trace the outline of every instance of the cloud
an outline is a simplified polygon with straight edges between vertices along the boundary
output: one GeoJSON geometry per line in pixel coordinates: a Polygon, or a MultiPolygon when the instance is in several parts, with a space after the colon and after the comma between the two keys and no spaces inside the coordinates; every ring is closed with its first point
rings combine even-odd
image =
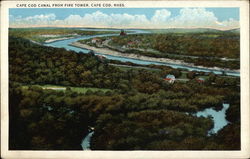
{"type": "Polygon", "coordinates": [[[159,24],[163,24],[167,22],[169,17],[170,17],[171,13],[171,12],[165,9],[160,9],[162,10],[156,10],[155,14],[154,15],[151,19],[151,22],[154,23],[159,24]]]}
{"type": "Polygon", "coordinates": [[[232,28],[236,28],[240,26],[239,21],[235,20],[231,18],[228,20],[226,20],[221,22],[223,26],[231,27],[232,28]]]}
{"type": "Polygon", "coordinates": [[[181,26],[190,27],[194,27],[198,26],[203,27],[213,27],[217,25],[216,22],[218,20],[213,13],[213,12],[208,11],[204,8],[184,8],[180,10],[180,14],[172,19],[171,18],[171,22],[170,22],[172,26],[176,26],[181,27],[181,26]]]}
{"type": "Polygon", "coordinates": [[[121,14],[111,14],[109,15],[98,11],[95,12],[90,14],[85,14],[85,15],[81,17],[80,15],[71,15],[67,17],[67,18],[63,20],[59,20],[55,21],[55,24],[75,25],[92,26],[101,27],[99,26],[108,27],[119,27],[134,26],[141,27],[149,22],[146,17],[145,15],[139,15],[121,14]]]}
{"type": "Polygon", "coordinates": [[[10,17],[10,25],[18,25],[22,26],[29,25],[36,25],[34,24],[41,25],[51,25],[56,19],[56,15],[52,13],[53,14],[44,14],[32,16],[29,16],[24,18],[20,16],[14,17],[10,17]]]}
{"type": "Polygon", "coordinates": [[[47,14],[36,15],[27,17],[15,17],[10,14],[10,26],[35,26],[48,25],[55,26],[60,25],[69,26],[96,27],[110,27],[133,28],[170,28],[177,27],[188,28],[192,27],[226,29],[239,27],[239,21],[232,19],[227,20],[223,21],[219,21],[212,11],[208,11],[204,8],[181,8],[178,15],[173,16],[169,10],[165,9],[160,9],[156,10],[154,14],[151,18],[147,18],[145,14],[130,14],[126,13],[120,14],[107,14],[100,11],[95,12],[82,15],[70,15],[62,20],[58,20],[55,14],[51,13],[47,14]]]}

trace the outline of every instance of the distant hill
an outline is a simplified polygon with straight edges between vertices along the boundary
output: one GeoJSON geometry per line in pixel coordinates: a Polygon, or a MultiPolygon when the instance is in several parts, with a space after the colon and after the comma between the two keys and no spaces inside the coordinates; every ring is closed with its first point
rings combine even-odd
{"type": "MultiPolygon", "coordinates": [[[[196,28],[192,29],[180,28],[173,28],[169,29],[150,29],[146,30],[149,31],[153,33],[203,33],[207,32],[214,33],[218,33],[225,32],[225,31],[215,29],[205,28],[196,28]]],[[[226,32],[239,33],[240,31],[240,30],[238,27],[237,29],[227,30],[226,32]]]]}
{"type": "Polygon", "coordinates": [[[227,30],[226,32],[235,33],[240,33],[240,28],[236,28],[238,29],[227,30]]]}

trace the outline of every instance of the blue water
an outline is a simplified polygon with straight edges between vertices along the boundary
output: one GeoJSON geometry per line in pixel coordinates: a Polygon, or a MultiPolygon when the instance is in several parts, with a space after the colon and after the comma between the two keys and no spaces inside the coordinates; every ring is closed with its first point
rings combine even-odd
{"type": "MultiPolygon", "coordinates": [[[[215,109],[209,108],[208,108],[202,111],[200,111],[192,115],[199,117],[203,117],[207,118],[207,117],[211,116],[213,121],[214,121],[214,127],[210,130],[208,131],[208,135],[214,134],[216,133],[224,127],[229,123],[226,119],[226,114],[225,116],[226,111],[229,107],[229,104],[227,104],[223,103],[223,107],[222,110],[218,111],[213,110],[215,109]]],[[[90,147],[91,137],[93,136],[94,132],[95,131],[91,131],[84,137],[81,143],[82,149],[85,150],[91,150],[90,147]]],[[[188,115],[189,115],[189,113],[185,113],[188,115]]]]}
{"type": "Polygon", "coordinates": [[[89,133],[88,134],[87,136],[83,138],[81,145],[83,150],[90,150],[90,144],[91,138],[94,133],[94,131],[93,131],[89,133]]]}
{"type": "MultiPolygon", "coordinates": [[[[130,62],[138,64],[148,65],[151,64],[160,65],[164,65],[169,66],[173,68],[179,68],[186,69],[190,71],[191,71],[212,72],[216,74],[222,74],[222,71],[212,69],[200,68],[178,64],[167,63],[163,62],[158,62],[142,60],[135,59],[131,58],[116,56],[109,55],[105,55],[108,59],[117,60],[124,62],[130,62]]],[[[72,46],[68,45],[79,40],[88,39],[90,39],[95,37],[99,37],[116,36],[120,34],[104,34],[102,35],[98,35],[84,36],[75,38],[52,42],[44,45],[49,46],[60,48],[64,48],[68,50],[72,50],[77,52],[79,53],[80,51],[84,53],[88,53],[89,50],[72,46]]],[[[240,73],[231,71],[226,71],[224,72],[228,75],[235,76],[240,76],[240,73]]],[[[135,32],[131,33],[128,34],[150,33],[149,32],[142,30],[130,30],[135,32]]],[[[93,30],[93,29],[82,29],[83,30],[93,30]]],[[[99,52],[96,54],[101,54],[101,55],[103,54],[99,52]]],[[[100,29],[94,29],[97,31],[100,29]]],[[[110,30],[108,29],[103,29],[106,30],[110,30]]]]}
{"type": "MultiPolygon", "coordinates": [[[[228,124],[228,122],[225,117],[226,117],[225,113],[228,108],[229,108],[229,104],[223,104],[223,109],[219,111],[215,111],[214,109],[210,108],[208,108],[195,114],[194,115],[198,117],[207,117],[211,116],[214,122],[214,126],[208,133],[208,134],[212,134],[216,133],[221,129],[228,124]]],[[[117,60],[124,62],[130,62],[138,64],[148,65],[151,64],[160,65],[164,65],[169,66],[173,68],[179,68],[186,69],[190,71],[212,72],[216,74],[222,74],[222,71],[220,71],[212,69],[199,68],[190,66],[186,66],[177,64],[165,63],[161,62],[157,62],[142,60],[135,59],[131,58],[108,55],[105,55],[108,59],[117,60]]],[[[87,49],[79,48],[72,46],[68,45],[79,40],[94,38],[94,37],[115,36],[119,34],[103,34],[105,35],[100,35],[86,36],[70,39],[52,42],[52,43],[45,44],[43,45],[59,48],[64,48],[68,50],[72,50],[78,52],[88,53],[90,51],[87,49]]],[[[94,133],[95,132],[90,132],[82,141],[81,145],[82,145],[83,150],[90,150],[90,142],[91,138],[94,133]]],[[[231,71],[226,71],[224,72],[228,75],[235,76],[240,76],[240,73],[231,71]]],[[[110,31],[116,31],[116,29],[83,29],[81,30],[110,31]]],[[[134,31],[134,33],[130,33],[128,34],[148,33],[150,33],[149,32],[142,30],[132,30],[130,31],[134,31]]],[[[102,53],[98,52],[95,54],[101,54],[102,56],[102,53]]]]}
{"type": "Polygon", "coordinates": [[[208,108],[202,111],[197,112],[195,115],[198,117],[207,117],[211,116],[214,122],[214,126],[208,133],[208,134],[212,134],[216,133],[220,130],[229,123],[228,122],[226,119],[226,114],[225,114],[227,109],[229,108],[229,104],[227,104],[223,103],[223,107],[222,110],[218,111],[215,110],[211,108],[208,108]]]}

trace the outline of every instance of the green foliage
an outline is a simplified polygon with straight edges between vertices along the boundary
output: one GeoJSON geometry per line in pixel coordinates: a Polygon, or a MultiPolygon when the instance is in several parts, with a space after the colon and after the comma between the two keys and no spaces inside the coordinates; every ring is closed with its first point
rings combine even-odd
{"type": "Polygon", "coordinates": [[[16,81],[21,83],[30,84],[50,84],[72,86],[106,88],[116,88],[119,81],[119,78],[111,78],[115,76],[120,76],[120,72],[116,70],[113,66],[104,65],[98,61],[96,57],[83,54],[77,54],[73,52],[70,52],[64,49],[57,49],[49,47],[45,47],[33,44],[28,41],[22,39],[16,38],[10,38],[10,46],[9,50],[10,54],[9,58],[10,66],[10,81],[16,81]],[[99,70],[99,67],[103,67],[102,71],[99,70]],[[111,80],[108,82],[106,81],[111,80]]]}
{"type": "MultiPolygon", "coordinates": [[[[187,139],[190,135],[195,135],[197,139],[197,137],[206,137],[206,131],[211,128],[212,123],[210,119],[206,119],[204,118],[200,119],[180,113],[175,111],[161,110],[144,110],[146,111],[131,112],[126,115],[117,114],[113,117],[106,115],[105,118],[102,115],[98,120],[98,124],[94,134],[93,139],[92,149],[97,150],[104,150],[108,149],[119,150],[145,150],[149,149],[154,150],[162,150],[167,148],[163,146],[159,146],[159,144],[163,144],[165,140],[174,143],[166,149],[178,149],[178,143],[183,141],[187,139]]],[[[202,147],[197,145],[200,150],[202,147]]],[[[183,145],[186,148],[187,150],[187,147],[183,145]]]]}
{"type": "Polygon", "coordinates": [[[195,77],[195,72],[191,71],[193,72],[188,72],[187,77],[187,78],[192,79],[196,78],[195,77]]]}
{"type": "Polygon", "coordinates": [[[215,138],[215,141],[216,139],[218,143],[221,143],[221,148],[219,149],[226,150],[240,150],[241,144],[240,124],[238,123],[232,123],[234,124],[229,124],[223,128],[223,129],[219,131],[215,138]]]}
{"type": "Polygon", "coordinates": [[[80,144],[81,139],[86,135],[89,125],[93,125],[94,121],[92,121],[104,111],[116,112],[123,100],[121,96],[112,96],[101,95],[103,96],[93,94],[91,95],[83,95],[79,94],[75,95],[72,91],[61,92],[52,90],[48,90],[32,86],[25,89],[19,87],[13,88],[11,85],[10,95],[10,99],[16,99],[14,100],[10,100],[10,137],[11,135],[10,149],[56,150],[70,150],[81,149],[80,144]],[[22,142],[24,138],[26,141],[22,142]],[[21,136],[25,134],[25,137],[21,136]]]}
{"type": "Polygon", "coordinates": [[[239,58],[240,56],[240,35],[228,32],[219,32],[217,33],[179,33],[145,34],[132,35],[122,36],[117,36],[113,37],[109,43],[109,48],[122,52],[131,53],[147,56],[161,58],[166,58],[182,60],[188,63],[192,63],[196,65],[208,67],[213,67],[215,66],[223,68],[238,69],[240,68],[239,58]],[[130,43],[134,43],[131,46],[130,43]],[[221,58],[227,58],[224,60],[221,58]],[[123,47],[126,46],[126,48],[123,47]]]}
{"type": "Polygon", "coordinates": [[[80,150],[80,142],[88,132],[88,127],[95,127],[95,132],[91,140],[91,148],[98,150],[188,150],[239,149],[240,145],[232,145],[239,140],[240,104],[240,99],[238,83],[238,78],[210,75],[207,84],[200,84],[193,80],[186,82],[177,82],[170,84],[162,79],[169,73],[175,74],[177,77],[181,75],[181,71],[164,66],[148,66],[152,68],[157,68],[161,71],[154,71],[143,69],[134,69],[122,70],[115,66],[102,64],[95,56],[69,51],[62,49],[40,46],[23,39],[10,37],[9,42],[9,92],[10,150],[80,150]],[[225,128],[216,136],[208,137],[207,132],[214,126],[211,118],[197,117],[189,114],[211,107],[219,109],[225,100],[231,104],[226,113],[228,120],[234,124],[225,128]],[[65,91],[59,91],[48,89],[41,89],[53,85],[64,87],[65,91]],[[232,128],[232,132],[228,133],[232,128]]]}

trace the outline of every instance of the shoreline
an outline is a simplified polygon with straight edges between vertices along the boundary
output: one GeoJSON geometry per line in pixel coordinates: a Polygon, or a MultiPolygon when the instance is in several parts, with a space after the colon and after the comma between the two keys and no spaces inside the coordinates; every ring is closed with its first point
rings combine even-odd
{"type": "Polygon", "coordinates": [[[195,68],[212,70],[219,71],[226,71],[234,73],[240,73],[240,70],[235,70],[225,69],[217,67],[213,67],[195,66],[195,65],[191,63],[187,63],[181,60],[177,60],[165,58],[159,58],[151,57],[140,55],[135,54],[123,53],[106,48],[99,48],[87,45],[88,44],[83,44],[79,42],[74,42],[68,45],[70,45],[76,47],[85,49],[92,50],[95,52],[101,52],[101,54],[107,55],[124,57],[139,60],[150,61],[155,62],[159,62],[173,64],[181,65],[195,68]]]}

